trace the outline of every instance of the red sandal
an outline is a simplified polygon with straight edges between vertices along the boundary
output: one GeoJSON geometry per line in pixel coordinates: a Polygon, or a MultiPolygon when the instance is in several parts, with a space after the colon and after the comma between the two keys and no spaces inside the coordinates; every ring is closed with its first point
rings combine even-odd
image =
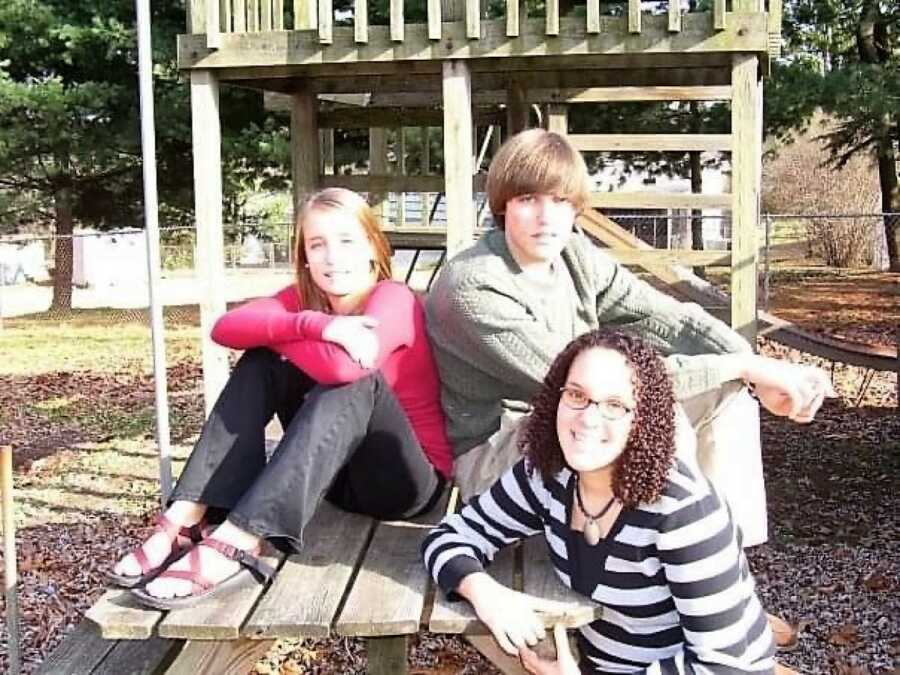
{"type": "Polygon", "coordinates": [[[149,582],[176,560],[183,556],[193,545],[201,541],[207,533],[207,523],[205,517],[198,523],[190,527],[177,525],[163,514],[159,514],[156,519],[155,532],[164,532],[168,537],[171,543],[171,550],[168,556],[157,566],[151,565],[145,552],[142,544],[132,552],[140,567],[141,571],[140,575],[131,575],[117,574],[112,571],[108,572],[107,577],[110,583],[123,588],[132,588],[149,582]]]}
{"type": "Polygon", "coordinates": [[[189,570],[167,570],[156,576],[160,579],[169,578],[186,580],[192,582],[192,594],[169,598],[162,598],[151,595],[144,589],[133,589],[131,593],[142,605],[155,609],[172,610],[191,606],[203,599],[222,596],[232,589],[244,586],[248,579],[253,579],[260,584],[264,584],[274,576],[276,570],[260,559],[261,544],[249,552],[211,538],[205,538],[188,553],[189,570]],[[200,545],[212,548],[224,556],[239,563],[241,567],[238,571],[218,582],[212,582],[205,578],[200,570],[200,545]]]}

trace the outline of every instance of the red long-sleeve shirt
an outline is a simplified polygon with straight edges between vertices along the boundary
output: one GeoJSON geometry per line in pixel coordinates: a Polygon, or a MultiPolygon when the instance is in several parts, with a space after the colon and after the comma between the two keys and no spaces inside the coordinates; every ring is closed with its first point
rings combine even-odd
{"type": "MultiPolygon", "coordinates": [[[[425,316],[421,302],[405,284],[383,280],[374,289],[366,302],[363,313],[377,320],[376,332],[379,349],[374,368],[380,371],[396,396],[429,460],[442,475],[449,478],[452,470],[452,450],[446,435],[444,418],[440,401],[440,385],[425,326],[425,316]]],[[[290,285],[273,296],[251,301],[226,313],[217,321],[212,330],[212,339],[221,345],[235,349],[266,347],[282,355],[321,384],[340,384],[354,381],[372,372],[359,366],[340,345],[322,340],[322,331],[336,316],[317,311],[302,309],[296,288],[290,285]]]]}

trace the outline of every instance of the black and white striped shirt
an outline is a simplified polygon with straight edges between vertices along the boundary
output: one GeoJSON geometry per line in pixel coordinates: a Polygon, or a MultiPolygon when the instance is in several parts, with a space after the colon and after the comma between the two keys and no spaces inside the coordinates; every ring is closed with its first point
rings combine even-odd
{"type": "Polygon", "coordinates": [[[740,534],[725,506],[703,476],[698,477],[681,461],[673,469],[660,500],[621,512],[605,539],[596,546],[587,546],[581,533],[570,528],[575,482],[573,473],[565,469],[546,484],[537,471],[530,476],[522,459],[488,490],[457,514],[448,516],[430,532],[422,546],[426,565],[444,593],[451,594],[467,574],[483,570],[499,549],[540,532],[545,536],[553,566],[564,584],[603,605],[602,617],[579,630],[582,663],[592,664],[594,673],[768,673],[774,669],[774,646],[767,618],[754,592],[754,583],[740,545],[740,534]]]}

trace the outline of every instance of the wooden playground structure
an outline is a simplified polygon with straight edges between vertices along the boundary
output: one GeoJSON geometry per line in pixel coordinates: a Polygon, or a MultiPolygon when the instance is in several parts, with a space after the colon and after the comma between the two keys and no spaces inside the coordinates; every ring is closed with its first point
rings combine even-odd
{"type": "MultiPolygon", "coordinates": [[[[656,192],[605,192],[592,195],[593,208],[680,209],[720,208],[731,211],[732,251],[613,250],[624,262],[655,268],[728,262],[731,269],[731,325],[751,339],[756,335],[756,278],[762,135],[762,79],[780,46],[781,0],[713,0],[708,11],[688,11],[689,4],[674,0],[653,3],[547,0],[540,16],[529,16],[524,1],[506,0],[495,17],[480,0],[429,0],[418,8],[419,23],[406,20],[403,0],[390,0],[386,25],[371,25],[366,0],[353,0],[351,8],[336,10],[328,0],[191,0],[186,33],[178,38],[179,66],[190,74],[199,278],[202,284],[201,329],[207,336],[213,319],[224,311],[219,88],[225,84],[252,88],[280,98],[290,108],[294,204],[318,188],[338,185],[367,193],[377,209],[389,193],[434,192],[445,194],[447,227],[439,230],[402,224],[388,233],[395,242],[439,241],[450,255],[472,243],[476,222],[473,195],[483,183],[475,140],[477,127],[491,126],[496,141],[528,126],[532,106],[540,106],[542,125],[567,133],[567,107],[586,102],[657,101],[730,101],[731,133],[721,134],[579,134],[569,136],[582,152],[625,151],[715,151],[731,154],[731,192],[719,194],[675,194],[656,192]],[[394,174],[388,172],[387,128],[443,127],[444,175],[404,175],[402,161],[394,174]],[[369,175],[333,175],[333,128],[369,128],[369,175]]],[[[224,350],[206,341],[203,350],[206,401],[211,404],[228,375],[224,350]]],[[[585,216],[584,227],[606,244],[621,249],[627,232],[595,211],[585,216]]]]}

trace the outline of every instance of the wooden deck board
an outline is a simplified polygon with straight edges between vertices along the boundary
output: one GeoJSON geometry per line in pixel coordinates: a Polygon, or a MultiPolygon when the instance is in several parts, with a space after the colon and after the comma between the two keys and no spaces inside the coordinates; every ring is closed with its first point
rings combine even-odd
{"type": "Polygon", "coordinates": [[[374,524],[371,518],[345,512],[323,501],[304,533],[305,546],[300,554],[289,556],[272,585],[244,626],[243,635],[253,638],[301,637],[316,637],[328,635],[333,621],[374,524]]]}
{"type": "Polygon", "coordinates": [[[109,589],[101,597],[84,615],[96,623],[103,638],[110,640],[118,639],[137,640],[150,638],[153,634],[153,630],[162,617],[162,612],[144,608],[133,599],[129,591],[124,589],[109,589]]]}
{"type": "MultiPolygon", "coordinates": [[[[263,586],[248,576],[246,582],[221,598],[212,598],[199,602],[194,606],[169,612],[158,627],[159,635],[163,637],[199,640],[233,640],[239,637],[242,624],[264,590],[263,586]]],[[[283,556],[274,552],[262,557],[263,561],[277,568],[283,556]]]]}
{"type": "Polygon", "coordinates": [[[421,559],[419,547],[428,530],[442,518],[446,509],[446,497],[430,513],[410,521],[379,522],[362,566],[334,629],[340,634],[351,636],[380,636],[409,634],[418,632],[426,594],[430,581],[421,559]]]}

